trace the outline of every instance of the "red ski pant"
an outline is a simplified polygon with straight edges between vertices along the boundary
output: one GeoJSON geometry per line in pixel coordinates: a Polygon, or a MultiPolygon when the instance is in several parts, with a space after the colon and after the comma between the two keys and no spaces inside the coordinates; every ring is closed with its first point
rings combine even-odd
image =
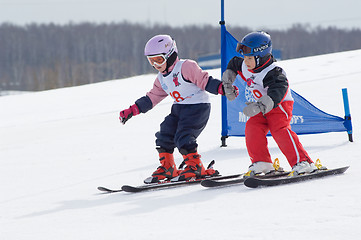
{"type": "Polygon", "coordinates": [[[252,117],[247,121],[245,131],[245,137],[248,153],[251,159],[252,163],[260,161],[268,162],[272,162],[272,160],[268,148],[268,144],[266,135],[270,131],[275,141],[282,152],[286,157],[291,167],[297,163],[303,161],[307,161],[312,163],[312,161],[300,142],[296,133],[291,130],[290,122],[292,117],[293,101],[285,101],[265,115],[261,113],[252,117]]]}

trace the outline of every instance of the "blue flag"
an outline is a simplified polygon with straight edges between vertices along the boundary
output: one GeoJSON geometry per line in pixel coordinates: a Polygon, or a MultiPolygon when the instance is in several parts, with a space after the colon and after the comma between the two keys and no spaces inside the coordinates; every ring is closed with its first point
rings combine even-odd
{"type": "MultiPolygon", "coordinates": [[[[343,118],[326,113],[317,108],[300,95],[291,90],[292,95],[294,99],[293,116],[291,122],[292,130],[298,134],[311,134],[333,132],[350,131],[351,125],[343,118]]],[[[226,111],[222,111],[222,114],[227,114],[221,119],[226,120],[226,124],[223,124],[223,128],[226,125],[227,129],[223,129],[222,132],[226,132],[228,136],[245,136],[245,125],[248,117],[243,114],[242,109],[246,106],[245,102],[255,101],[252,94],[249,90],[246,82],[238,75],[234,84],[239,88],[240,94],[234,101],[227,101],[226,107],[226,111]]],[[[235,50],[238,41],[227,31],[225,33],[226,49],[225,54],[227,63],[235,56],[242,56],[235,50]]]]}

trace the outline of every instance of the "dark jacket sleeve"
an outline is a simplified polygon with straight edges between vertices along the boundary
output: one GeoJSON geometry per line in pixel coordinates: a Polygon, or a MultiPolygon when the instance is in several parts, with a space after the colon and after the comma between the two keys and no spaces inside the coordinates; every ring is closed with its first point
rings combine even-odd
{"type": "Polygon", "coordinates": [[[268,72],[263,81],[264,87],[268,87],[267,94],[274,102],[274,107],[277,107],[278,105],[284,98],[287,93],[289,86],[288,81],[286,77],[282,72],[282,68],[278,67],[275,68],[268,72]]]}
{"type": "Polygon", "coordinates": [[[208,82],[205,88],[205,90],[213,94],[218,94],[218,90],[219,86],[222,82],[221,81],[210,76],[208,80],[208,82]]]}
{"type": "Polygon", "coordinates": [[[135,103],[139,109],[141,113],[145,113],[151,109],[153,108],[153,104],[151,100],[148,96],[144,96],[140,98],[139,98],[135,103]]]}
{"type": "Polygon", "coordinates": [[[243,62],[243,58],[237,57],[233,57],[229,62],[227,66],[227,69],[229,69],[236,73],[239,71],[241,71],[241,67],[243,62]]]}

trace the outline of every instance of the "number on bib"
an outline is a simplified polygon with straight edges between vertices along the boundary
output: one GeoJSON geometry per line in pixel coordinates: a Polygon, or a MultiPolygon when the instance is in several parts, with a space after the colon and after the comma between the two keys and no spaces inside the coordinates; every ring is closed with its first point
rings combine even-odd
{"type": "Polygon", "coordinates": [[[262,97],[262,94],[259,90],[255,89],[257,90],[253,90],[253,92],[254,96],[258,99],[262,97]]]}
{"type": "Polygon", "coordinates": [[[178,91],[174,91],[169,94],[171,95],[173,99],[175,99],[176,102],[180,102],[184,100],[184,98],[182,98],[180,93],[178,91]]]}

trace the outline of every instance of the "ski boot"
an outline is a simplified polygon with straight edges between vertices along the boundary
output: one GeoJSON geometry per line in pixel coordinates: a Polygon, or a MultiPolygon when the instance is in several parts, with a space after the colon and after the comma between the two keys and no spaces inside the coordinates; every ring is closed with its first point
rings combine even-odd
{"type": "Polygon", "coordinates": [[[157,149],[159,153],[159,160],[161,165],[159,166],[155,172],[153,172],[152,176],[144,180],[144,183],[148,184],[152,183],[156,183],[160,181],[161,180],[169,180],[179,175],[179,172],[174,161],[173,153],[167,152],[165,149],[161,148],[157,148],[157,149]]]}
{"type": "Polygon", "coordinates": [[[277,157],[274,162],[275,163],[269,162],[263,162],[261,161],[252,163],[249,167],[248,171],[244,176],[244,178],[256,176],[263,174],[266,175],[272,174],[276,172],[282,172],[284,171],[282,167],[280,167],[279,160],[277,157]]]}
{"type": "Polygon", "coordinates": [[[303,161],[296,164],[292,167],[292,171],[291,172],[288,176],[294,176],[301,175],[306,173],[310,173],[314,172],[318,170],[327,170],[327,168],[323,166],[322,165],[319,159],[317,159],[316,162],[316,164],[312,162],[310,163],[307,161],[303,161]]]}
{"type": "Polygon", "coordinates": [[[185,169],[180,171],[179,175],[171,180],[172,182],[181,181],[187,181],[187,180],[203,178],[207,176],[215,176],[220,175],[218,171],[213,169],[213,167],[214,161],[211,162],[207,169],[205,169],[201,160],[201,155],[198,154],[196,149],[191,151],[188,151],[184,149],[180,149],[180,151],[183,156],[184,160],[181,165],[179,169],[183,169],[183,166],[186,165],[185,169]]]}

